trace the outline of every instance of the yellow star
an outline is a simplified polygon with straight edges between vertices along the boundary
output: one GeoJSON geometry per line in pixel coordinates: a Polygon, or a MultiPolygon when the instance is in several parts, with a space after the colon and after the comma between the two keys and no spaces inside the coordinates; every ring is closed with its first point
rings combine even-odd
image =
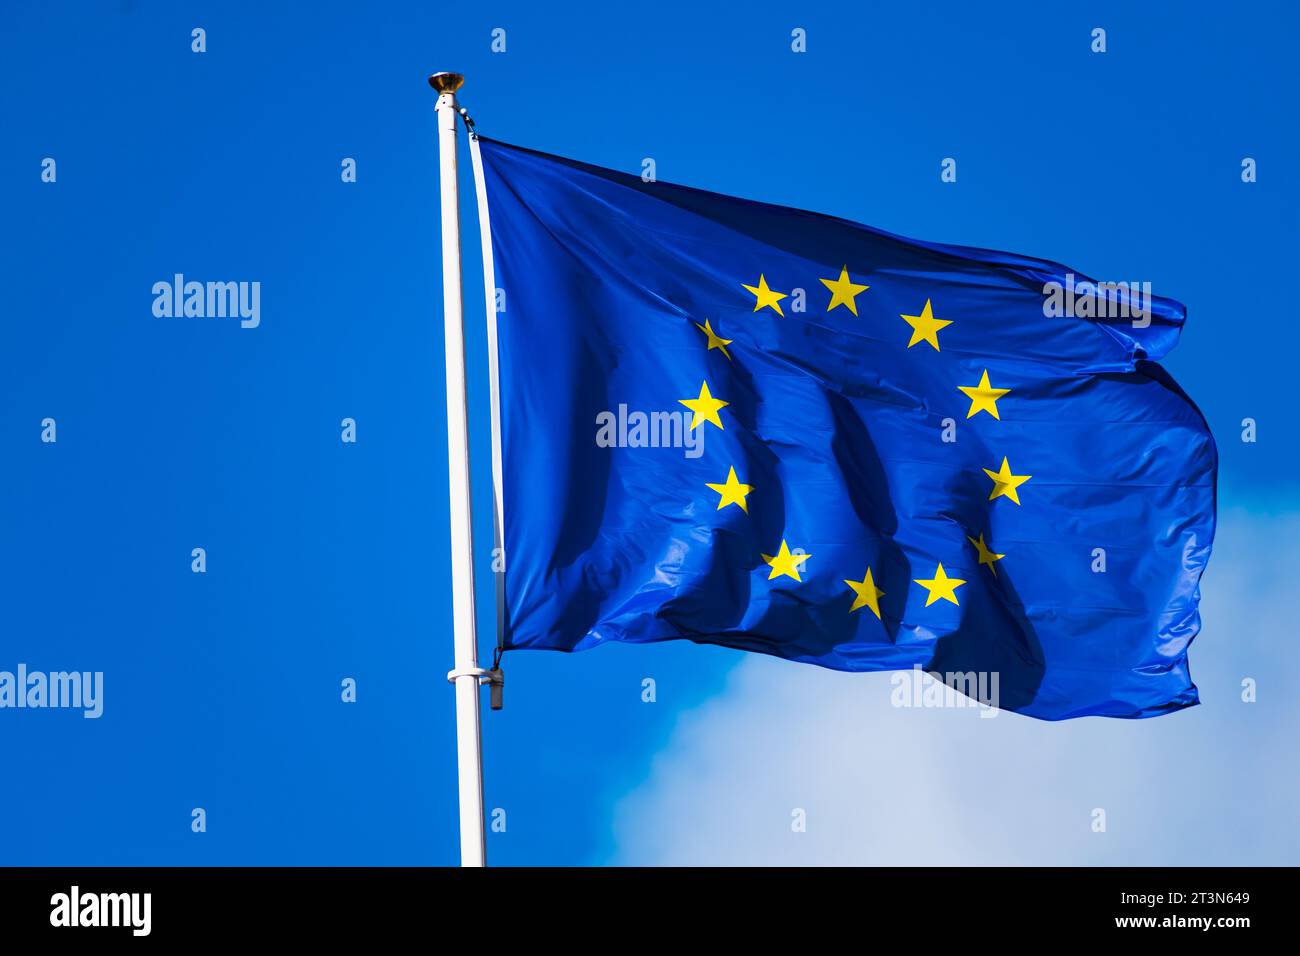
{"type": "Polygon", "coordinates": [[[812,556],[809,554],[792,554],[789,549],[785,540],[783,539],[778,553],[775,557],[762,553],[762,558],[771,568],[769,581],[783,575],[791,577],[797,581],[801,581],[799,565],[812,556]]]}
{"type": "Polygon", "coordinates": [[[1010,389],[992,387],[989,380],[988,372],[984,369],[979,385],[971,387],[963,386],[957,388],[971,399],[971,403],[967,418],[971,418],[980,411],[985,411],[996,419],[1001,420],[995,401],[1009,393],[1010,389]]]}
{"type": "Polygon", "coordinates": [[[927,589],[929,593],[926,602],[927,607],[940,599],[948,600],[955,605],[959,604],[955,594],[955,589],[967,583],[961,579],[950,578],[946,575],[941,561],[938,565],[933,579],[915,579],[915,583],[919,584],[927,589]]]}
{"type": "Polygon", "coordinates": [[[844,266],[838,279],[832,280],[823,278],[819,280],[832,292],[832,299],[826,310],[829,312],[839,305],[846,305],[853,315],[858,316],[855,299],[856,295],[868,289],[868,285],[853,283],[850,279],[846,266],[844,266]]]}
{"type": "Polygon", "coordinates": [[[711,327],[710,320],[706,318],[704,325],[695,322],[694,325],[707,335],[707,350],[717,349],[721,351],[724,356],[730,361],[731,357],[725,346],[732,343],[733,340],[724,339],[717,335],[711,327]]]}
{"type": "Polygon", "coordinates": [[[967,536],[967,540],[971,542],[977,549],[978,553],[978,561],[980,565],[987,565],[995,577],[998,575],[994,563],[1002,558],[1006,555],[992,552],[985,542],[983,533],[981,533],[978,540],[967,536]]]}
{"type": "Polygon", "coordinates": [[[928,342],[936,351],[940,350],[937,335],[938,331],[953,323],[949,320],[944,320],[933,317],[931,300],[927,298],[921,314],[917,316],[903,314],[901,315],[912,327],[913,331],[907,348],[909,348],[922,341],[928,342]]]}
{"type": "Polygon", "coordinates": [[[864,607],[870,608],[877,618],[881,617],[878,600],[885,593],[875,586],[870,567],[869,566],[861,583],[846,579],[845,583],[855,592],[855,599],[848,612],[852,613],[864,607]]]}
{"type": "Polygon", "coordinates": [[[723,426],[718,415],[718,411],[730,403],[712,398],[706,380],[702,384],[698,399],[677,400],[693,412],[693,416],[690,426],[692,430],[705,421],[712,422],[722,430],[723,426]]]}
{"type": "Polygon", "coordinates": [[[982,469],[993,480],[994,484],[988,500],[992,500],[1005,495],[1018,505],[1020,505],[1017,488],[1033,476],[1028,475],[1022,476],[1011,474],[1007,459],[1005,455],[1000,469],[997,473],[988,469],[982,469]]]}
{"type": "Polygon", "coordinates": [[[731,467],[725,483],[706,483],[707,487],[721,495],[717,508],[718,511],[730,504],[738,504],[747,514],[747,507],[746,496],[753,490],[753,486],[739,482],[734,467],[731,467]]]}
{"type": "Polygon", "coordinates": [[[756,303],[753,311],[757,313],[763,306],[770,306],[779,316],[784,314],[778,302],[788,296],[784,293],[778,293],[768,288],[764,275],[760,274],[759,283],[757,287],[742,284],[744,288],[756,296],[756,303]]]}

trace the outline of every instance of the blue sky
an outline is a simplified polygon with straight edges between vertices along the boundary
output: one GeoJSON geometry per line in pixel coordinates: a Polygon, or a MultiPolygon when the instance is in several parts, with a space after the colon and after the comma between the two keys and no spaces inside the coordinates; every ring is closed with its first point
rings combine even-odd
{"type": "MultiPolygon", "coordinates": [[[[930,5],[754,3],[729,13],[694,4],[557,9],[533,4],[211,4],[129,1],[11,6],[1,20],[5,301],[0,371],[3,479],[0,668],[103,670],[105,712],[0,711],[0,747],[20,784],[0,787],[1,863],[451,863],[456,861],[449,594],[434,99],[423,78],[439,68],[467,74],[462,100],[489,136],[635,173],[650,156],[660,179],[836,214],[905,235],[1048,257],[1100,278],[1143,280],[1189,307],[1184,339],[1165,364],[1202,408],[1220,444],[1221,536],[1205,582],[1205,627],[1190,654],[1204,706],[1155,721],[1041,724],[1017,717],[889,709],[888,675],[841,675],[689,644],[509,655],[506,711],[484,714],[487,807],[506,809],[507,832],[489,835],[493,862],[1295,862],[1297,777],[1282,757],[1295,737],[1297,679],[1286,567],[1300,519],[1291,353],[1300,338],[1275,289],[1290,275],[1297,221],[1294,8],[1265,2],[1233,16],[1207,4],[930,5]],[[151,286],[179,272],[196,279],[261,281],[261,325],[153,316],[151,286]],[[809,809],[809,831],[792,843],[792,807],[809,809]],[[1109,808],[1108,833],[1087,829],[1092,808],[1109,808]],[[1242,678],[1259,680],[1259,702],[1240,702],[1242,678]],[[207,549],[208,573],[191,573],[191,548],[207,549]],[[342,418],[357,420],[357,444],[339,441],[342,418]],[[1090,52],[1092,28],[1107,29],[1107,53],[1090,52]],[[939,181],[945,156],[958,160],[957,183],[939,181]],[[44,417],[57,420],[57,444],[39,441],[44,417]],[[1258,442],[1239,440],[1244,417],[1258,420],[1258,442]],[[207,833],[190,832],[192,808],[207,810],[207,833]],[[339,701],[344,677],[358,681],[357,703],[339,701]],[[790,51],[793,28],[807,30],[807,53],[790,51]],[[343,158],[357,160],[357,183],[340,181],[343,158]],[[1258,182],[1241,182],[1244,157],[1258,161],[1258,182]],[[206,29],[207,52],[191,52],[192,28],[206,29]],[[43,158],[57,160],[57,182],[41,182],[43,158]],[[641,702],[643,678],[656,680],[657,702],[641,702]],[[493,28],[505,29],[506,52],[491,52],[493,28]]],[[[486,401],[472,406],[483,647],[491,642],[486,401]]],[[[465,203],[471,391],[485,396],[477,235],[465,203]]]]}

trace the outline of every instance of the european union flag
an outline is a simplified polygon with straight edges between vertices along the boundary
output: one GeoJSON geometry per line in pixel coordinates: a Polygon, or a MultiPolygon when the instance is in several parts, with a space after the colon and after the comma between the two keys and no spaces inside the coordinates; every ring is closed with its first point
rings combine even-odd
{"type": "Polygon", "coordinates": [[[1098,284],[1054,263],[1017,255],[910,240],[844,220],[658,182],[481,139],[497,281],[505,296],[499,331],[505,551],[505,647],[572,651],[609,643],[688,638],[853,672],[922,668],[943,675],[994,675],[997,706],[1048,720],[1090,715],[1147,717],[1197,704],[1186,653],[1199,628],[1198,583],[1211,551],[1215,516],[1216,449],[1202,414],[1156,361],[1175,345],[1186,315],[1182,305],[1127,284],[1098,284]]]}

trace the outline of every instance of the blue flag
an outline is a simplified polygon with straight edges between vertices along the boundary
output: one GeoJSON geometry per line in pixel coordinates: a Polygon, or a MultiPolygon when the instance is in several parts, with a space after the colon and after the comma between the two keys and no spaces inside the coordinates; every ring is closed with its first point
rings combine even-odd
{"type": "Polygon", "coordinates": [[[1047,720],[1082,716],[1147,717],[1197,704],[1186,653],[1199,628],[1199,580],[1210,554],[1215,520],[1216,449],[1202,414],[1156,361],[1176,344],[1186,310],[1138,285],[1093,282],[1057,264],[1024,256],[910,240],[841,219],[672,185],[481,139],[498,287],[505,563],[505,647],[573,651],[610,643],[689,639],[855,672],[920,668],[985,703],[1047,720]]]}

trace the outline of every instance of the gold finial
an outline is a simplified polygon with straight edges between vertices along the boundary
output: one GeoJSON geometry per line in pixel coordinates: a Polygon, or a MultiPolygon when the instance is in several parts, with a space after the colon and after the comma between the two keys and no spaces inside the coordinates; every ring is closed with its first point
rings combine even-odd
{"type": "Polygon", "coordinates": [[[428,81],[430,86],[440,94],[453,93],[459,89],[464,82],[464,75],[452,72],[439,72],[429,76],[428,81]]]}

